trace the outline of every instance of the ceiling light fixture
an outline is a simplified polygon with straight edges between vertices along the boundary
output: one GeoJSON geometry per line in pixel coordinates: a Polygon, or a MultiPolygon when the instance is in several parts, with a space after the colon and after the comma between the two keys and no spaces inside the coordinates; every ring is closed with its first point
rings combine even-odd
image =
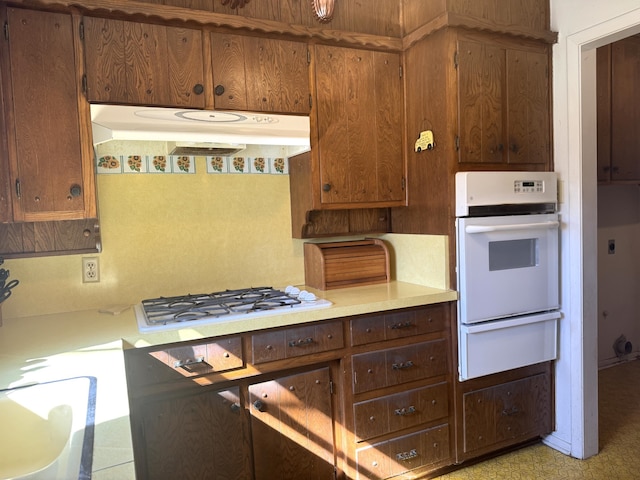
{"type": "Polygon", "coordinates": [[[335,0],[311,0],[314,13],[318,21],[322,23],[326,23],[331,21],[333,17],[334,5],[335,0]]]}

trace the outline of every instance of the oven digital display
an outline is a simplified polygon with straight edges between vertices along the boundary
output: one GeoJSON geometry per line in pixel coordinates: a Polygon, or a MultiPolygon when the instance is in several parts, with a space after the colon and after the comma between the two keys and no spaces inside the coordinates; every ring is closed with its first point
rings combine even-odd
{"type": "Polygon", "coordinates": [[[523,180],[515,180],[514,183],[514,193],[518,194],[523,193],[527,194],[530,193],[544,193],[544,180],[535,180],[531,181],[523,180]]]}

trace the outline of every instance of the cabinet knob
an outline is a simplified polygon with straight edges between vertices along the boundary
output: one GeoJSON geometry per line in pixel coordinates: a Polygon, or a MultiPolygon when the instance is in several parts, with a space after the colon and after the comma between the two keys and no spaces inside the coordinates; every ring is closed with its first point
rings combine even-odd
{"type": "Polygon", "coordinates": [[[193,88],[193,93],[196,93],[194,94],[199,95],[203,93],[204,91],[204,86],[201,84],[196,84],[193,88]]]}
{"type": "Polygon", "coordinates": [[[87,238],[91,236],[91,231],[88,229],[84,229],[83,231],[83,235],[86,239],[87,238]]]}
{"type": "Polygon", "coordinates": [[[322,189],[325,192],[329,192],[331,189],[332,188],[330,184],[323,184],[322,189]]]}
{"type": "Polygon", "coordinates": [[[225,90],[224,86],[220,85],[217,85],[214,90],[214,92],[216,96],[220,96],[224,94],[225,90]]]}
{"type": "Polygon", "coordinates": [[[265,403],[260,400],[255,400],[257,401],[254,401],[253,405],[255,409],[261,412],[263,411],[265,407],[265,403]]]}
{"type": "Polygon", "coordinates": [[[240,404],[236,402],[235,402],[230,405],[230,407],[231,411],[235,413],[239,412],[241,408],[240,404]]]}
{"type": "Polygon", "coordinates": [[[79,197],[82,191],[81,186],[77,184],[73,184],[70,188],[70,193],[71,197],[79,197]]]}

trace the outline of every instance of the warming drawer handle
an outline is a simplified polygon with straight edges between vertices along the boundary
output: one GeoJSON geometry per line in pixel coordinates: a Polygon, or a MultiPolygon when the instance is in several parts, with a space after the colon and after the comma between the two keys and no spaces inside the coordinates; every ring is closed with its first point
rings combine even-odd
{"type": "Polygon", "coordinates": [[[536,223],[510,224],[511,225],[469,225],[465,227],[465,232],[471,234],[482,233],[486,233],[506,231],[528,230],[535,229],[547,229],[559,227],[559,221],[546,221],[548,222],[536,223]]]}

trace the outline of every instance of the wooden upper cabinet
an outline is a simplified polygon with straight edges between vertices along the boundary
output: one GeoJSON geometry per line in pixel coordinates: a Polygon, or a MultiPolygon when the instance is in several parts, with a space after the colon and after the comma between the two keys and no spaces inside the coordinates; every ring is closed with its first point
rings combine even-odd
{"type": "Polygon", "coordinates": [[[458,70],[459,131],[459,163],[479,164],[549,165],[551,160],[551,133],[549,56],[544,48],[528,50],[506,47],[501,44],[484,43],[473,41],[461,40],[458,44],[457,64],[458,70]]]}
{"type": "Polygon", "coordinates": [[[211,33],[214,92],[214,105],[217,110],[242,110],[279,113],[308,114],[310,109],[308,46],[304,43],[292,41],[218,33],[211,33]]]}
{"type": "Polygon", "coordinates": [[[317,45],[315,49],[315,118],[312,122],[312,158],[319,166],[319,184],[312,187],[318,194],[321,206],[349,207],[398,206],[405,204],[405,192],[403,184],[404,160],[402,145],[403,99],[400,56],[395,53],[381,52],[317,45]]]}
{"type": "Polygon", "coordinates": [[[21,222],[75,219],[96,217],[96,198],[93,159],[89,130],[89,116],[88,107],[79,87],[81,79],[75,60],[80,52],[72,15],[8,8],[5,15],[9,42],[2,42],[2,87],[5,104],[9,176],[12,189],[12,220],[21,222]]]}
{"type": "Polygon", "coordinates": [[[640,113],[637,107],[640,97],[638,90],[640,83],[640,36],[636,35],[599,48],[597,52],[597,70],[598,182],[623,182],[628,181],[637,182],[640,178],[640,137],[637,133],[637,127],[640,122],[640,113]]]}
{"type": "Polygon", "coordinates": [[[87,77],[87,96],[90,102],[169,106],[199,108],[205,108],[205,72],[203,52],[202,34],[200,30],[90,17],[84,17],[85,66],[87,77]]]}

